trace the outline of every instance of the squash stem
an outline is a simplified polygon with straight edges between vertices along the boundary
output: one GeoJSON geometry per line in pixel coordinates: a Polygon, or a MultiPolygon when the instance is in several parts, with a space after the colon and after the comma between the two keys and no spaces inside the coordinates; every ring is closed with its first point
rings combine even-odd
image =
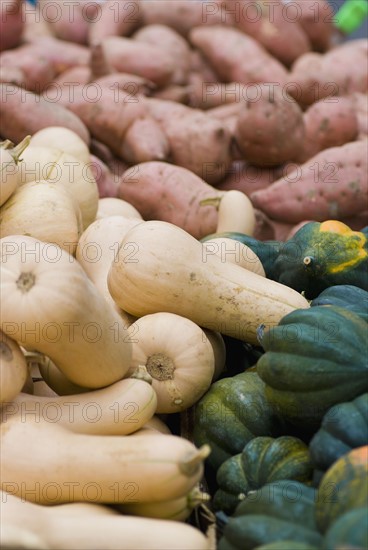
{"type": "Polygon", "coordinates": [[[210,445],[205,444],[198,449],[189,459],[183,460],[179,462],[179,469],[181,473],[189,477],[195,474],[198,470],[200,466],[203,462],[209,455],[211,451],[210,445]]]}
{"type": "Polygon", "coordinates": [[[21,155],[24,151],[29,145],[31,140],[31,137],[32,136],[28,135],[17,145],[15,147],[7,149],[13,158],[16,164],[21,160],[20,157],[21,155]]]}
{"type": "Polygon", "coordinates": [[[174,378],[175,365],[172,359],[166,355],[162,353],[157,353],[150,356],[147,360],[146,367],[149,374],[155,379],[160,381],[171,380],[174,378]]]}
{"type": "Polygon", "coordinates": [[[25,293],[29,291],[34,285],[36,280],[35,275],[31,272],[22,272],[18,278],[16,282],[17,288],[23,293],[25,293]]]}

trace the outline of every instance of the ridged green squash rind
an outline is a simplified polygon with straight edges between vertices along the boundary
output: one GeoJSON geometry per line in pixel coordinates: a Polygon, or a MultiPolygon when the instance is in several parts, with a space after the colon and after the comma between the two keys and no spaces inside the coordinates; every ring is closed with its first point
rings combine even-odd
{"type": "Polygon", "coordinates": [[[368,445],[354,449],[337,460],[324,475],[318,488],[316,504],[316,521],[318,528],[321,533],[325,533],[339,517],[351,510],[359,508],[368,507],[368,445]]]}
{"type": "Polygon", "coordinates": [[[276,542],[260,546],[255,550],[318,550],[318,547],[314,546],[302,542],[294,541],[290,541],[284,540],[280,542],[276,542]]]}
{"type": "Polygon", "coordinates": [[[324,471],[328,469],[334,462],[354,448],[360,447],[368,444],[368,392],[351,401],[339,404],[334,406],[328,410],[324,417],[320,428],[315,434],[311,440],[309,446],[310,454],[313,465],[317,470],[324,471]]]}
{"type": "Polygon", "coordinates": [[[208,443],[212,450],[206,462],[216,470],[226,459],[241,452],[247,442],[260,435],[273,435],[277,423],[272,410],[265,396],[265,385],[256,372],[252,371],[247,371],[235,376],[222,379],[214,383],[209,390],[195,406],[195,414],[193,436],[194,442],[198,446],[208,443]]]}
{"type": "Polygon", "coordinates": [[[325,289],[331,286],[347,284],[356,286],[368,291],[368,239],[366,233],[353,231],[346,225],[335,220],[329,220],[324,222],[309,222],[304,225],[281,247],[274,266],[274,273],[277,281],[305,294],[306,298],[311,299],[315,298],[325,289]]]}
{"type": "Polygon", "coordinates": [[[267,484],[258,490],[248,494],[245,500],[239,504],[234,514],[228,521],[218,545],[218,550],[251,550],[265,544],[285,540],[301,542],[319,547],[321,536],[316,529],[315,518],[315,504],[316,490],[296,481],[285,480],[267,484]]]}
{"type": "Polygon", "coordinates": [[[358,315],[368,322],[368,291],[352,285],[335,285],[326,289],[316,298],[311,303],[312,307],[325,305],[326,306],[330,306],[332,305],[344,308],[358,315]]]}
{"type": "Polygon", "coordinates": [[[368,507],[363,507],[352,510],[340,516],[331,526],[326,533],[322,543],[322,550],[330,550],[333,548],[345,547],[350,548],[368,548],[368,507]]]}
{"type": "Polygon", "coordinates": [[[239,503],[249,491],[258,489],[267,484],[278,480],[289,479],[307,482],[311,479],[312,467],[307,445],[299,439],[291,436],[283,436],[278,438],[264,437],[258,437],[253,439],[246,445],[241,453],[225,461],[217,471],[217,483],[219,488],[214,495],[213,504],[215,510],[222,510],[228,514],[233,512],[239,503]]]}
{"type": "Polygon", "coordinates": [[[318,306],[305,310],[297,310],[285,316],[277,326],[265,331],[259,330],[259,338],[265,352],[258,361],[256,366],[258,374],[266,384],[266,396],[276,413],[297,426],[317,430],[327,410],[334,405],[353,399],[368,390],[368,373],[367,348],[368,324],[357,315],[336,306],[327,307],[318,306]]]}

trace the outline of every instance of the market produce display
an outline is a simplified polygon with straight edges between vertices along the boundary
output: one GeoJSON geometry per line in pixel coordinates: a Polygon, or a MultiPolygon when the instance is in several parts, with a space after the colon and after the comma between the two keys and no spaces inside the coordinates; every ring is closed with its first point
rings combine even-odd
{"type": "Polygon", "coordinates": [[[1,0],[0,11],[0,546],[5,549],[73,550],[368,550],[368,353],[368,36],[348,39],[368,15],[368,0],[277,0],[107,0],[101,1],[1,0]]]}

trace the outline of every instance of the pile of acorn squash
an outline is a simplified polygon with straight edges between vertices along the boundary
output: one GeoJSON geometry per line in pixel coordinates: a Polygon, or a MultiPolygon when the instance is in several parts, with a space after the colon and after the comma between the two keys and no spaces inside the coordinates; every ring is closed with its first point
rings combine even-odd
{"type": "Polygon", "coordinates": [[[340,222],[331,221],[322,223],[312,222],[305,225],[287,242],[263,242],[239,233],[220,234],[245,243],[261,258],[267,277],[302,292],[310,302],[311,308],[296,310],[286,316],[273,328],[258,327],[258,347],[225,339],[228,355],[226,370],[196,405],[193,438],[196,445],[210,444],[212,451],[206,462],[206,478],[212,497],[212,509],[216,518],[218,550],[362,550],[368,547],[368,260],[367,231],[355,232],[340,222]]]}

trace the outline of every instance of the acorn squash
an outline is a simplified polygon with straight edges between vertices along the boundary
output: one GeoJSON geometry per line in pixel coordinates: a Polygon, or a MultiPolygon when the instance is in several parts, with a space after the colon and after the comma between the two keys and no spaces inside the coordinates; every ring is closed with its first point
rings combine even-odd
{"type": "Polygon", "coordinates": [[[326,289],[316,298],[311,302],[311,306],[333,305],[344,308],[362,317],[366,321],[368,322],[368,292],[365,290],[356,286],[350,285],[335,285],[326,289]]]}
{"type": "Polygon", "coordinates": [[[319,549],[315,546],[301,542],[293,541],[286,541],[284,540],[280,542],[279,541],[260,546],[257,547],[257,550],[317,550],[319,549]]]}
{"type": "Polygon", "coordinates": [[[364,507],[351,510],[348,512],[340,516],[331,526],[326,533],[322,543],[322,550],[330,550],[336,548],[346,548],[359,549],[368,548],[368,507],[364,507]]]}
{"type": "Polygon", "coordinates": [[[368,444],[368,392],[351,401],[339,404],[334,406],[329,409],[323,418],[321,426],[310,441],[309,448],[312,463],[315,469],[315,473],[314,477],[317,482],[323,474],[334,462],[354,448],[360,447],[368,444]]]}
{"type": "Polygon", "coordinates": [[[318,528],[321,533],[325,533],[333,524],[337,519],[347,512],[359,508],[368,507],[368,446],[365,446],[354,449],[336,461],[327,471],[323,477],[319,486],[316,501],[316,521],[318,528]]]}
{"type": "Polygon", "coordinates": [[[364,232],[353,231],[344,223],[334,220],[329,220],[321,223],[317,222],[309,222],[304,225],[281,247],[274,264],[275,280],[300,292],[304,291],[305,297],[309,299],[315,298],[325,289],[334,285],[353,285],[368,291],[368,237],[364,232]]]}
{"type": "Polygon", "coordinates": [[[275,412],[295,425],[317,431],[325,413],[333,405],[353,399],[368,390],[368,366],[366,358],[366,344],[368,332],[367,323],[360,317],[342,308],[318,306],[304,310],[297,310],[283,317],[278,325],[268,330],[259,329],[258,333],[260,342],[266,352],[259,359],[256,366],[258,374],[266,384],[266,396],[275,412]]]}
{"type": "Polygon", "coordinates": [[[315,516],[315,500],[316,490],[297,481],[283,480],[265,485],[256,491],[249,493],[245,499],[238,505],[233,516],[228,519],[218,546],[218,550],[251,550],[265,544],[280,541],[295,541],[318,547],[322,538],[316,529],[315,516]]]}
{"type": "Polygon", "coordinates": [[[226,460],[232,456],[241,452],[247,442],[255,437],[263,435],[272,435],[276,425],[275,418],[264,394],[265,385],[255,372],[249,370],[245,372],[232,377],[222,379],[214,383],[208,391],[195,406],[195,412],[193,436],[195,444],[199,446],[207,442],[211,448],[211,453],[207,459],[207,463],[215,470],[226,460]]]}
{"type": "Polygon", "coordinates": [[[222,510],[228,514],[233,512],[239,503],[249,491],[258,489],[267,484],[279,480],[287,479],[305,482],[311,480],[312,468],[307,445],[299,439],[291,436],[283,436],[276,439],[268,437],[256,437],[246,445],[241,453],[230,458],[221,465],[217,472],[217,481],[219,488],[214,495],[213,504],[215,510],[222,510]]]}

